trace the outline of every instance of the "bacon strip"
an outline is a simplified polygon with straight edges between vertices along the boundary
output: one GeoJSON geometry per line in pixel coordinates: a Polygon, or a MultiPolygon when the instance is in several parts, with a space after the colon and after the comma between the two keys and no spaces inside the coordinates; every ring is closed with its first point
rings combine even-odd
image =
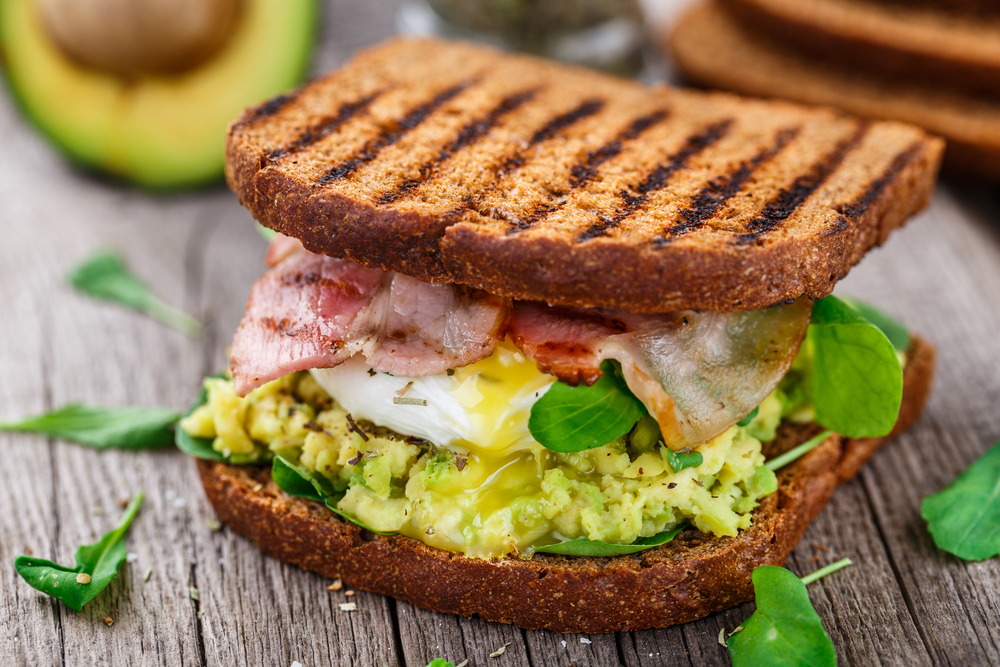
{"type": "MultiPolygon", "coordinates": [[[[374,370],[412,377],[436,374],[489,357],[505,333],[510,314],[510,301],[480,292],[471,292],[457,286],[430,284],[402,275],[364,267],[352,262],[293,248],[278,264],[263,275],[253,287],[244,317],[234,336],[230,356],[230,366],[237,394],[243,396],[265,383],[298,370],[334,367],[360,351],[374,370]]],[[[279,237],[271,249],[291,246],[279,237]]]]}
{"type": "Polygon", "coordinates": [[[756,407],[776,386],[794,360],[809,323],[812,302],[802,299],[794,303],[763,310],[725,313],[687,311],[662,315],[637,315],[614,310],[561,308],[533,302],[516,302],[510,328],[515,344],[545,372],[550,372],[566,382],[591,384],[601,377],[600,364],[605,358],[619,360],[627,385],[659,422],[665,443],[676,450],[703,442],[721,433],[756,407]]]}

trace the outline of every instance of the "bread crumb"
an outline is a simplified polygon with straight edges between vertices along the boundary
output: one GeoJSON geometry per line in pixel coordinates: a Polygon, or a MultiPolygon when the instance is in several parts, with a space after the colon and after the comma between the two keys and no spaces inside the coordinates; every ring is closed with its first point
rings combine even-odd
{"type": "Polygon", "coordinates": [[[113,618],[109,616],[104,619],[105,624],[110,627],[114,622],[113,618]]]}
{"type": "Polygon", "coordinates": [[[509,641],[495,651],[490,653],[488,657],[492,658],[501,656],[505,653],[506,649],[510,644],[509,641]]]}
{"type": "Polygon", "coordinates": [[[336,579],[335,581],[325,588],[329,591],[340,591],[343,587],[343,583],[341,579],[336,579]]]}
{"type": "Polygon", "coordinates": [[[253,487],[253,491],[255,492],[259,492],[263,487],[263,485],[259,483],[258,483],[253,487]]]}
{"type": "Polygon", "coordinates": [[[76,582],[80,584],[84,584],[85,585],[91,583],[91,576],[86,573],[79,573],[76,577],[76,582]]]}
{"type": "Polygon", "coordinates": [[[352,602],[346,603],[340,603],[339,606],[341,610],[347,612],[356,611],[357,607],[356,603],[352,602]]]}
{"type": "Polygon", "coordinates": [[[580,638],[580,643],[583,644],[592,644],[592,641],[587,638],[583,637],[580,638]]]}
{"type": "Polygon", "coordinates": [[[355,595],[355,591],[351,590],[347,590],[344,594],[346,597],[350,597],[355,595]]]}

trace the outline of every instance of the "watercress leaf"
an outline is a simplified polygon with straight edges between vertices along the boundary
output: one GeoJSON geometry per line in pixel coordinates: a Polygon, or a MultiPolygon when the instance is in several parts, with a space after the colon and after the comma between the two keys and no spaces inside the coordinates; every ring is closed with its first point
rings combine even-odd
{"type": "Polygon", "coordinates": [[[629,432],[646,411],[643,405],[630,391],[621,375],[620,367],[610,361],[604,361],[601,366],[603,376],[589,388],[583,384],[573,387],[558,381],[533,405],[529,419],[529,430],[536,441],[550,450],[558,452],[575,452],[602,446],[629,432]]]}
{"type": "Polygon", "coordinates": [[[54,411],[17,422],[0,424],[0,430],[42,434],[99,449],[114,448],[132,450],[158,448],[168,444],[174,439],[173,429],[180,415],[172,410],[160,408],[127,407],[123,408],[103,408],[76,404],[72,404],[54,411]]]}
{"type": "Polygon", "coordinates": [[[640,538],[631,544],[615,544],[579,538],[537,548],[535,553],[545,553],[572,556],[610,557],[635,553],[665,544],[673,539],[689,525],[685,522],[671,529],[650,537],[640,538]]]}
{"type": "Polygon", "coordinates": [[[190,336],[198,334],[202,326],[194,318],[166,304],[153,294],[147,286],[129,272],[118,254],[108,249],[98,252],[72,271],[68,278],[73,287],[94,297],[111,301],[131,307],[147,314],[161,322],[179,330],[190,336]]]}
{"type": "Polygon", "coordinates": [[[746,426],[750,424],[757,415],[759,411],[759,407],[756,407],[746,416],[737,423],[738,426],[746,426]]]}
{"type": "Polygon", "coordinates": [[[449,661],[443,658],[436,658],[431,661],[426,667],[455,667],[455,665],[449,661]]]}
{"type": "Polygon", "coordinates": [[[324,504],[327,499],[337,494],[329,480],[303,467],[293,463],[282,456],[275,456],[272,463],[272,477],[277,486],[289,495],[307,498],[324,504]]]}
{"type": "MultiPolygon", "coordinates": [[[[177,448],[186,454],[197,458],[218,461],[227,461],[226,457],[213,449],[211,439],[191,436],[178,425],[175,431],[174,441],[177,448]]],[[[203,385],[194,403],[184,415],[185,418],[207,402],[207,390],[203,385]]],[[[211,377],[226,378],[225,374],[220,373],[211,377]]]]}
{"type": "Polygon", "coordinates": [[[900,323],[869,304],[857,300],[844,297],[840,297],[842,301],[853,308],[869,322],[881,330],[886,336],[897,351],[906,351],[910,345],[910,334],[906,327],[900,323]]]}
{"type": "Polygon", "coordinates": [[[139,492],[128,505],[117,527],[105,534],[95,543],[79,547],[75,555],[78,566],[71,568],[38,558],[21,556],[15,559],[15,569],[24,580],[34,588],[55,598],[77,611],[104,589],[117,575],[119,567],[127,558],[124,536],[143,503],[145,493],[139,492]],[[88,583],[80,583],[77,578],[83,573],[89,577],[88,583]]]}
{"type": "Polygon", "coordinates": [[[811,603],[804,583],[787,569],[773,566],[760,566],[752,572],[757,609],[743,625],[743,629],[729,637],[727,644],[734,667],[745,667],[765,665],[776,667],[836,667],[836,654],[833,645],[811,603]]]}
{"type": "Polygon", "coordinates": [[[887,435],[895,425],[902,399],[902,370],[894,348],[884,333],[837,297],[829,296],[815,302],[808,334],[813,347],[813,399],[817,423],[848,437],[875,437],[887,435]]]}
{"type": "Polygon", "coordinates": [[[348,521],[355,524],[368,531],[376,534],[388,536],[398,534],[391,531],[379,531],[372,528],[361,521],[344,512],[336,507],[337,502],[342,498],[343,494],[326,498],[326,506],[333,512],[348,521]]]}
{"type": "Polygon", "coordinates": [[[987,559],[1000,553],[1000,443],[999,441],[943,490],[924,499],[921,508],[921,514],[928,524],[928,528],[936,545],[940,548],[965,560],[977,561],[987,559]]]}
{"type": "Polygon", "coordinates": [[[673,451],[666,447],[667,451],[668,461],[675,474],[686,468],[700,466],[703,462],[703,455],[696,451],[682,453],[673,451]]]}

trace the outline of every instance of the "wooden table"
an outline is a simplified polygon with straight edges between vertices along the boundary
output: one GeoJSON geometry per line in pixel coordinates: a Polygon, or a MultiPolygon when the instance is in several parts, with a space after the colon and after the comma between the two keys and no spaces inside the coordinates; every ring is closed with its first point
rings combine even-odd
{"type": "MultiPolygon", "coordinates": [[[[685,626],[661,630],[586,636],[522,631],[514,627],[431,613],[378,595],[358,592],[356,612],[339,611],[345,593],[326,591],[327,580],[264,557],[243,538],[205,524],[212,515],[190,459],[174,450],[140,453],[100,452],[42,437],[0,434],[0,663],[24,665],[234,665],[424,665],[433,658],[470,659],[470,665],[728,665],[718,631],[731,631],[752,612],[751,603],[685,626]],[[27,552],[71,564],[76,546],[93,540],[117,521],[120,501],[143,488],[148,499],[127,540],[136,557],[105,592],[79,614],[28,587],[13,571],[14,556],[27,552]],[[505,644],[503,657],[486,657],[505,644]]],[[[153,197],[87,176],[67,166],[22,120],[4,96],[0,108],[0,421],[33,414],[75,401],[107,405],[187,406],[204,375],[218,370],[266,248],[249,214],[221,187],[183,196],[153,197]],[[203,334],[194,340],[133,312],[78,296],[65,285],[64,274],[79,260],[101,246],[116,247],[160,295],[208,322],[203,334]]],[[[838,289],[871,300],[934,342],[939,348],[939,374],[933,397],[920,424],[880,452],[855,481],[842,488],[803,539],[787,565],[799,574],[846,556],[855,566],[809,587],[811,596],[844,664],[1000,664],[1000,562],[963,563],[936,550],[918,513],[921,498],[944,487],[1000,435],[1000,203],[992,191],[950,184],[940,187],[932,207],[865,260],[838,289]]],[[[394,1],[342,0],[326,8],[326,33],[316,70],[331,68],[357,48],[392,33],[394,1]]]]}

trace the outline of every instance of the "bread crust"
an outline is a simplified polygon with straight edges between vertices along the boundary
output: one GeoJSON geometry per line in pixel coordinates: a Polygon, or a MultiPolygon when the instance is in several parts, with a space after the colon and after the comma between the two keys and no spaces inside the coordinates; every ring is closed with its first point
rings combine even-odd
{"type": "Polygon", "coordinates": [[[307,249],[432,281],[466,284],[502,296],[584,307],[617,307],[633,312],[665,312],[688,308],[725,311],[763,308],[804,295],[820,299],[875,244],[928,203],[939,164],[942,142],[914,128],[892,123],[864,124],[836,112],[664,88],[650,88],[579,69],[465,44],[397,40],[361,54],[342,69],[303,88],[289,105],[267,116],[251,108],[229,129],[226,179],[261,224],[301,240],[307,249]],[[427,78],[436,59],[449,63],[445,78],[427,78]],[[527,99],[510,111],[512,95],[519,90],[527,99]],[[850,208],[861,197],[866,206],[850,208]]]}
{"type": "MultiPolygon", "coordinates": [[[[594,633],[662,627],[693,620],[752,599],[751,571],[759,565],[782,565],[807,527],[827,503],[836,487],[851,478],[885,441],[910,427],[920,416],[932,384],[935,352],[930,344],[914,336],[908,355],[900,416],[894,431],[885,438],[847,439],[833,435],[814,450],[778,473],[779,488],[754,510],[752,527],[733,538],[708,536],[689,528],[668,544],[635,554],[610,558],[570,557],[536,554],[530,561],[510,557],[492,562],[439,550],[404,536],[379,536],[345,521],[315,502],[287,496],[275,486],[267,469],[199,460],[197,466],[207,495],[221,521],[272,557],[342,581],[346,586],[390,595],[430,610],[514,624],[529,629],[594,633]]],[[[783,424],[775,441],[766,445],[766,454],[772,457],[819,433],[820,427],[783,424]]]]}
{"type": "Polygon", "coordinates": [[[948,140],[943,165],[947,172],[984,180],[1000,180],[1000,102],[871,75],[867,68],[848,70],[809,58],[747,28],[717,2],[711,1],[692,8],[664,37],[682,74],[691,81],[701,85],[769,98],[784,98],[803,103],[833,106],[858,115],[879,119],[895,119],[918,125],[948,140]]]}
{"type": "Polygon", "coordinates": [[[776,41],[815,57],[877,73],[883,76],[993,97],[1000,96],[1000,22],[994,17],[964,16],[942,10],[875,2],[847,0],[722,0],[723,4],[755,32],[766,34],[776,41]]]}

